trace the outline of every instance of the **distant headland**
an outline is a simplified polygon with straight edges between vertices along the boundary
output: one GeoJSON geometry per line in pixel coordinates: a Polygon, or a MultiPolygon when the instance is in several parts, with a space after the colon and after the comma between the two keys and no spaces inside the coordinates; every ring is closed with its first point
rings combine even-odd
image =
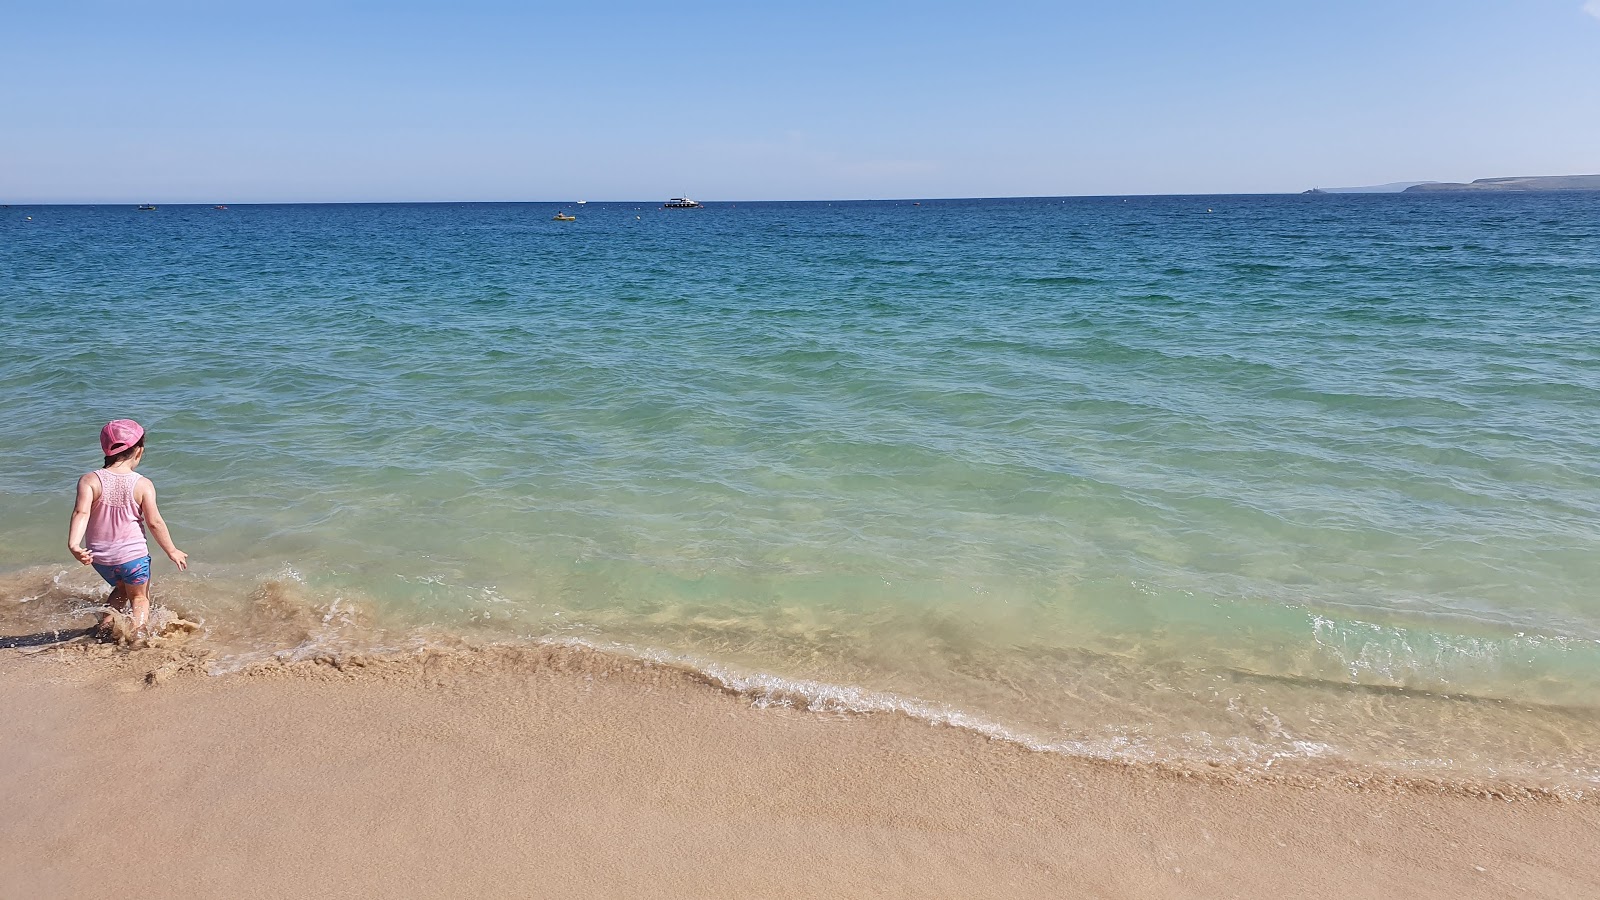
{"type": "Polygon", "coordinates": [[[1600,191],[1600,175],[1569,175],[1565,176],[1533,176],[1486,178],[1467,183],[1431,182],[1403,182],[1365,187],[1333,188],[1314,188],[1303,193],[1310,194],[1341,193],[1415,193],[1505,191],[1600,191]]]}
{"type": "Polygon", "coordinates": [[[1469,183],[1432,183],[1420,184],[1407,188],[1404,192],[1512,191],[1583,191],[1600,190],[1600,175],[1571,175],[1561,176],[1508,177],[1479,179],[1469,183]]]}
{"type": "Polygon", "coordinates": [[[1353,187],[1315,188],[1302,192],[1307,194],[1354,193],[1398,193],[1420,184],[1429,184],[1433,182],[1396,182],[1387,184],[1353,187]]]}

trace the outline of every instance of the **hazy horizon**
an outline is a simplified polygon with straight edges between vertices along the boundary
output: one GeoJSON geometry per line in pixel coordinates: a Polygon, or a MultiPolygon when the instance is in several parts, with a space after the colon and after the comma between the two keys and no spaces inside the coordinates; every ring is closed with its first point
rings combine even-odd
{"type": "MultiPolygon", "coordinates": [[[[0,205],[12,208],[76,206],[116,206],[145,205],[180,207],[317,205],[493,205],[510,204],[568,206],[576,208],[580,203],[589,205],[642,204],[647,208],[658,206],[668,198],[663,196],[653,198],[467,199],[275,200],[268,201],[216,199],[200,201],[162,201],[159,197],[131,201],[10,202],[0,197],[0,205]]],[[[980,196],[831,197],[805,198],[757,197],[735,199],[697,196],[691,198],[703,203],[717,205],[803,203],[948,202],[1021,200],[1142,198],[1147,199],[1231,197],[1274,197],[1307,193],[1302,191],[1205,193],[1201,192],[1102,194],[1067,194],[980,196]]],[[[1331,193],[1385,185],[1347,186],[1321,187],[1324,192],[1331,193]]],[[[1373,196],[1400,192],[1372,191],[1373,196]]],[[[1523,194],[1528,192],[1505,192],[1523,194]]]]}
{"type": "Polygon", "coordinates": [[[13,10],[8,16],[8,78],[1,86],[0,203],[545,202],[682,195],[721,201],[1255,194],[1294,193],[1314,187],[1600,172],[1600,119],[1574,111],[1600,108],[1600,3],[1577,0],[1421,0],[1399,9],[1378,0],[1293,10],[1257,0],[1199,6],[1159,0],[1132,8],[1073,9],[1046,3],[1000,3],[976,12],[953,5],[821,4],[794,11],[713,3],[670,11],[639,3],[601,12],[472,2],[443,12],[412,3],[283,4],[219,10],[172,0],[130,6],[101,0],[13,10]]]}

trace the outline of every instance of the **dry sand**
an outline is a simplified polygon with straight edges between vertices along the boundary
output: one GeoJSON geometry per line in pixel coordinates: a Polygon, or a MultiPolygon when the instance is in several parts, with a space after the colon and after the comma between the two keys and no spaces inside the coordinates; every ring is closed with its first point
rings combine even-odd
{"type": "Polygon", "coordinates": [[[417,658],[280,666],[247,674],[207,677],[176,653],[74,647],[0,650],[0,898],[432,897],[796,897],[1379,898],[1600,897],[1600,802],[1515,793],[1484,797],[1456,788],[1334,778],[1302,783],[1154,770],[1043,754],[894,715],[839,715],[756,707],[685,672],[568,651],[460,651],[417,658]]]}

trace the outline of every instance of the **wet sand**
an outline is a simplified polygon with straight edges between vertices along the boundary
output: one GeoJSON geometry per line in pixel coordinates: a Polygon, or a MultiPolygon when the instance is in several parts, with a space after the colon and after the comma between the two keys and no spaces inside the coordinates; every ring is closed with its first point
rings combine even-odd
{"type": "Polygon", "coordinates": [[[428,897],[433,896],[874,897],[1467,898],[1600,896],[1600,802],[1518,792],[1339,777],[1278,780],[1142,768],[1039,753],[896,715],[840,715],[758,707],[680,671],[567,651],[506,653],[461,651],[404,659],[357,659],[267,667],[246,674],[206,677],[182,654],[41,645],[0,650],[0,897],[428,897]]]}

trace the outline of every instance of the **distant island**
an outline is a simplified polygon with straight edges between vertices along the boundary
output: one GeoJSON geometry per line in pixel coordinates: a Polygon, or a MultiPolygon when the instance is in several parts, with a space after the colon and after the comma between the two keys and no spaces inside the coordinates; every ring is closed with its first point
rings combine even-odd
{"type": "Polygon", "coordinates": [[[1470,183],[1432,183],[1420,184],[1404,189],[1409,193],[1435,192],[1494,191],[1600,191],[1600,175],[1570,175],[1566,176],[1546,176],[1512,177],[1478,179],[1470,183]]]}
{"type": "Polygon", "coordinates": [[[1486,178],[1467,183],[1429,182],[1401,182],[1363,187],[1315,188],[1302,192],[1306,194],[1473,192],[1484,191],[1600,191],[1600,175],[1571,175],[1567,176],[1535,176],[1486,178]]]}
{"type": "Polygon", "coordinates": [[[1352,187],[1316,188],[1302,192],[1308,194],[1324,194],[1335,193],[1339,194],[1352,193],[1399,193],[1417,185],[1434,183],[1428,182],[1407,181],[1376,185],[1352,187]]]}

